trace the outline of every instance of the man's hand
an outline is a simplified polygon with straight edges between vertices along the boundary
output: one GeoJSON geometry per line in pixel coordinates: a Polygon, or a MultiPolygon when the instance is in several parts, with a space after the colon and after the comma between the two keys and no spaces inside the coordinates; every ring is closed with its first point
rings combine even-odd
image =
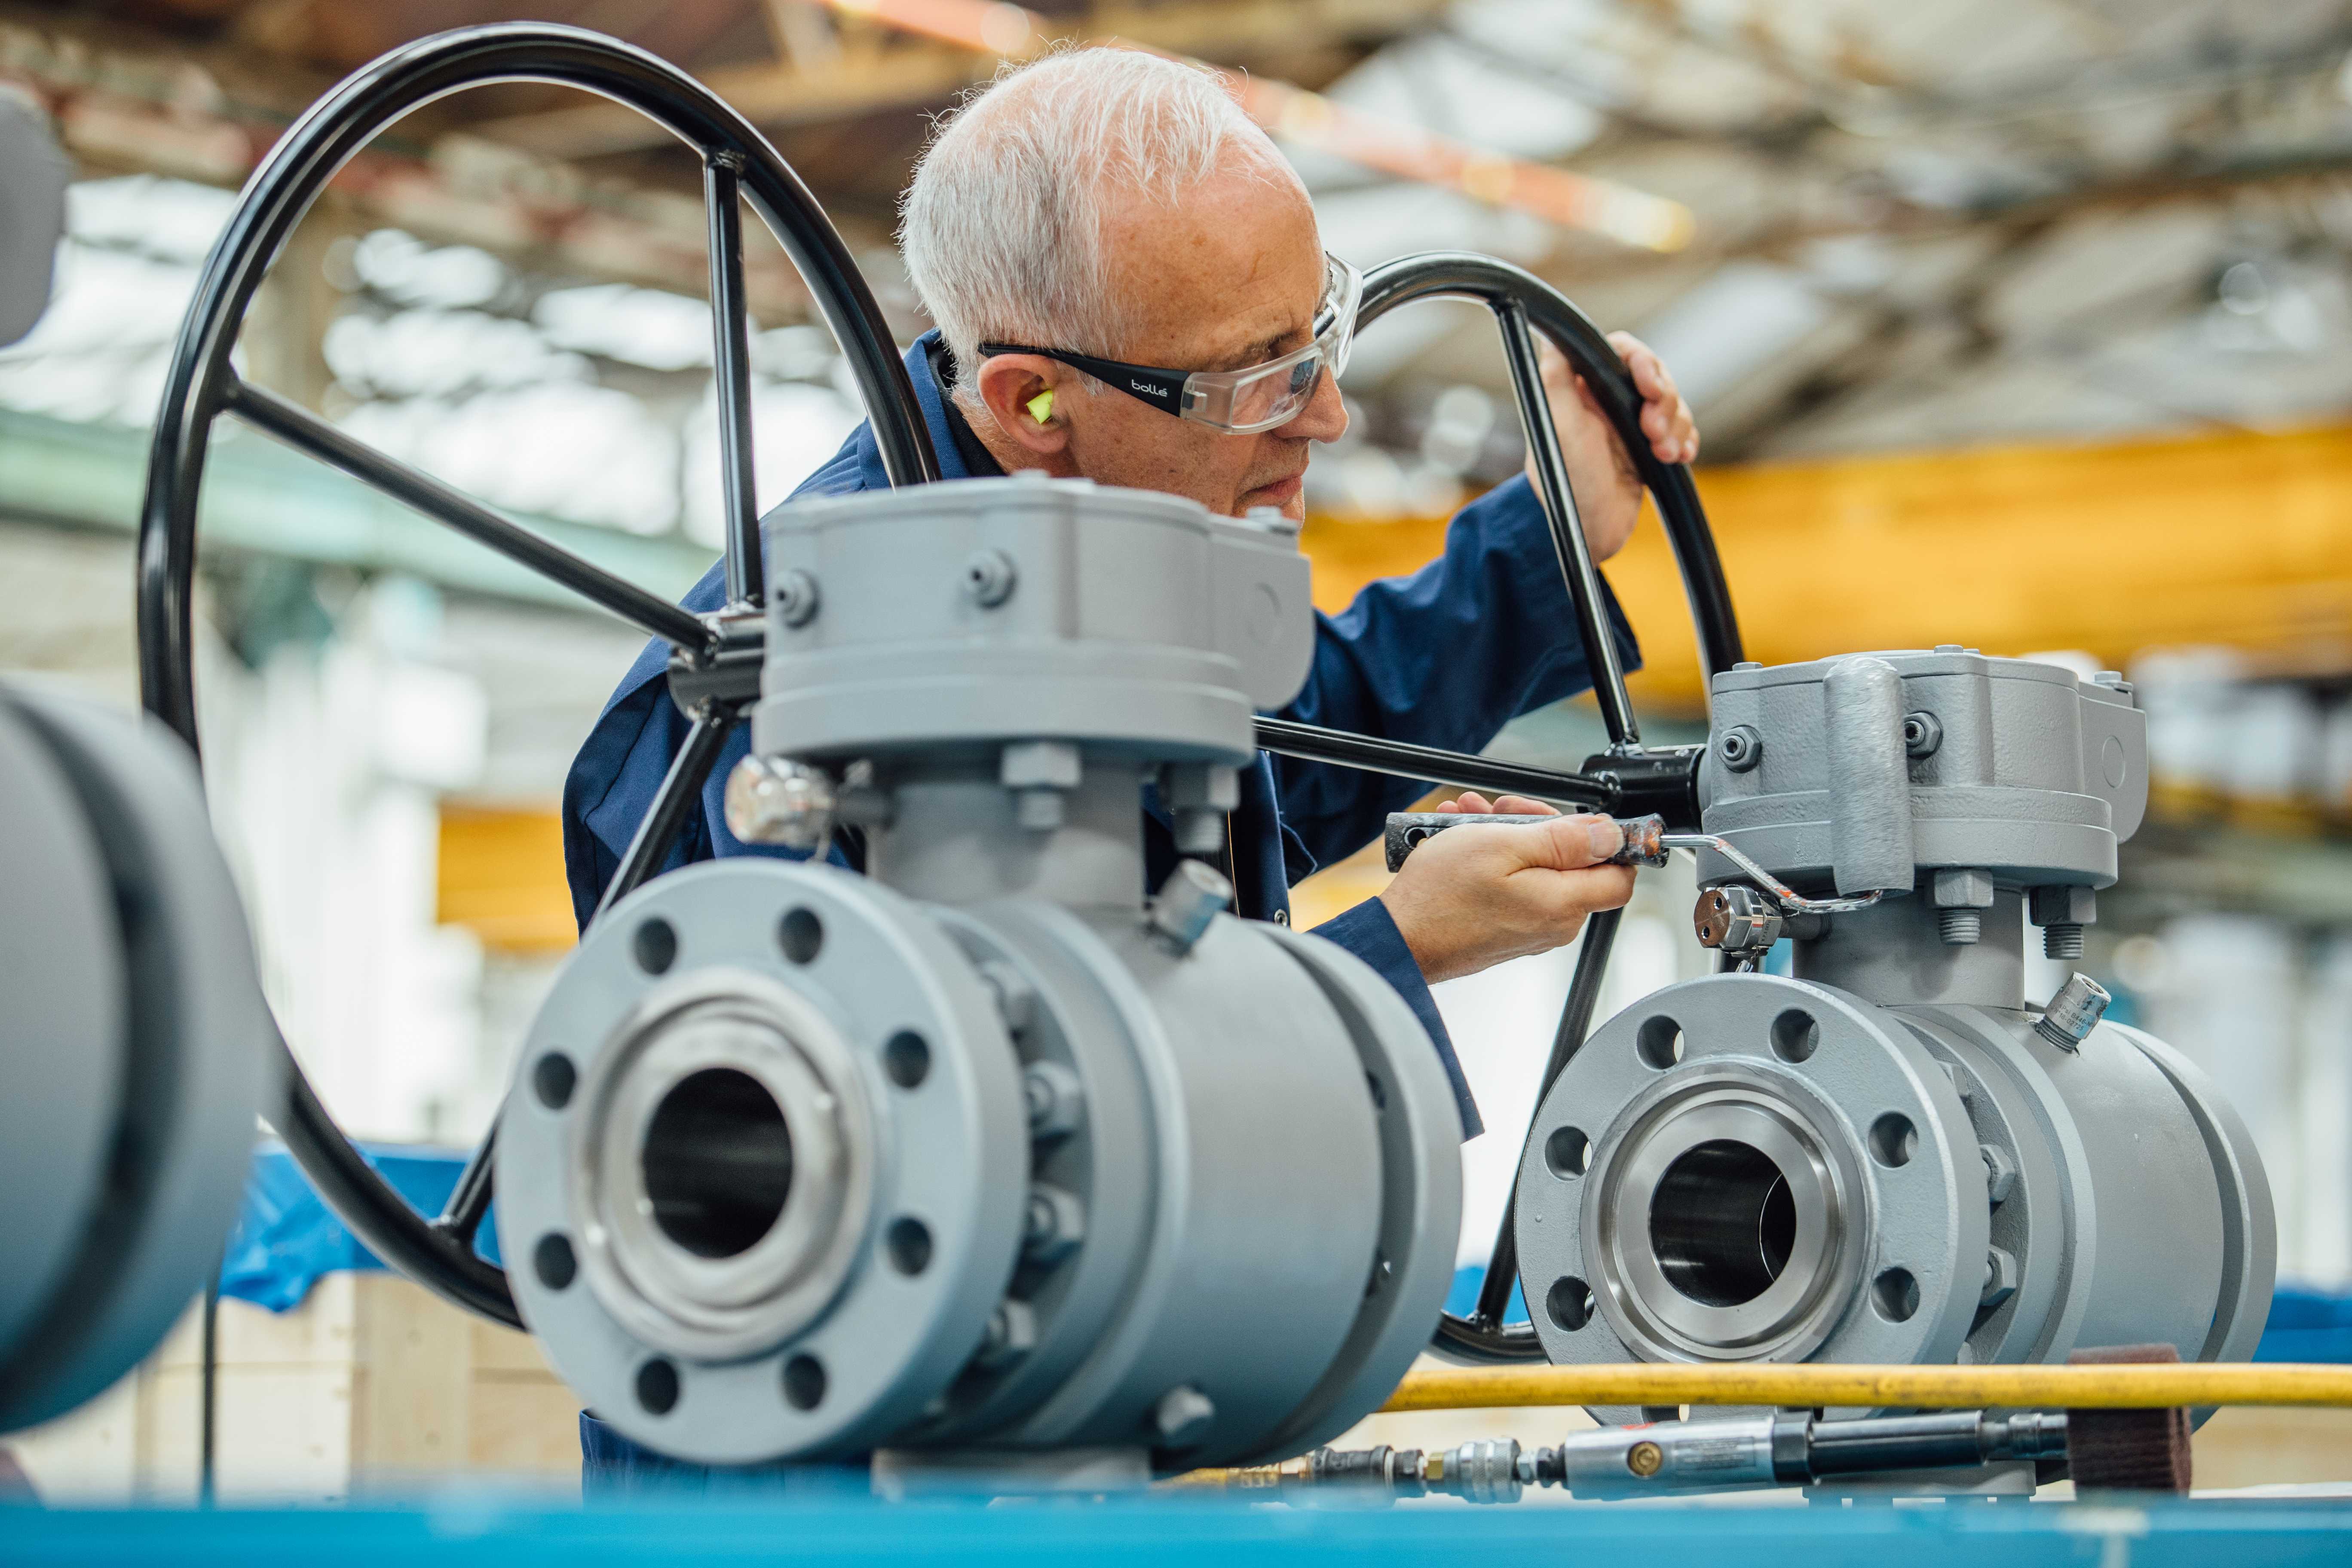
{"type": "MultiPolygon", "coordinates": [[[[1545,386],[1588,543],[1596,563],[1611,558],[1624,545],[1639,519],[1643,489],[1633,461],[1580,376],[1573,374],[1564,355],[1548,340],[1538,337],[1545,386]]],[[[1700,440],[1694,418],[1658,355],[1630,333],[1612,332],[1608,339],[1625,363],[1643,400],[1640,424],[1654,455],[1663,464],[1687,463],[1696,459],[1700,440]]],[[[1526,468],[1531,483],[1537,482],[1532,452],[1526,468]]]]}
{"type": "Polygon", "coordinates": [[[1433,835],[1420,844],[1381,897],[1426,979],[1431,983],[1474,973],[1506,960],[1551,950],[1573,940],[1590,913],[1622,906],[1633,891],[1634,868],[1601,864],[1622,846],[1622,835],[1606,816],[1564,816],[1542,803],[1507,795],[1491,805],[1473,792],[1438,806],[1440,812],[1546,815],[1556,821],[1517,826],[1468,826],[1433,835]]]}

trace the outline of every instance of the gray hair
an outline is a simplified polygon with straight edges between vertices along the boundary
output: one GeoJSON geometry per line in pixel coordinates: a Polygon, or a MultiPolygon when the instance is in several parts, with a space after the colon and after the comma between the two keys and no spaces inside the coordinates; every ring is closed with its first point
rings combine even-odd
{"type": "Polygon", "coordinates": [[[913,285],[957,363],[960,400],[971,401],[970,373],[981,342],[1005,340],[1108,354],[1125,338],[1126,312],[1109,287],[1102,238],[1107,195],[1137,192],[1169,207],[1217,168],[1229,148],[1243,151],[1268,181],[1297,182],[1279,153],[1209,70],[1137,51],[1100,47],[1058,49],[1028,65],[1009,65],[939,121],[901,205],[900,244],[913,285]]]}

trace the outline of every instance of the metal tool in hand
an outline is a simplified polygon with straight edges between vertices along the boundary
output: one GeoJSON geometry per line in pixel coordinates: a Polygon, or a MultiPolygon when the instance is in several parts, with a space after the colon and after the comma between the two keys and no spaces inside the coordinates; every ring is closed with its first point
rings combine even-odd
{"type": "MultiPolygon", "coordinates": [[[[1884,896],[1875,890],[1858,896],[1814,900],[1796,892],[1723,837],[1708,834],[1667,832],[1663,816],[1654,815],[1614,820],[1623,837],[1623,846],[1602,864],[1663,867],[1671,849],[1710,850],[1724,857],[1757,884],[1783,915],[1832,915],[1871,907],[1884,896]]],[[[1435,833],[1465,825],[1529,826],[1557,820],[1556,816],[1537,814],[1408,812],[1389,815],[1384,843],[1388,869],[1398,871],[1415,847],[1435,833]]]]}

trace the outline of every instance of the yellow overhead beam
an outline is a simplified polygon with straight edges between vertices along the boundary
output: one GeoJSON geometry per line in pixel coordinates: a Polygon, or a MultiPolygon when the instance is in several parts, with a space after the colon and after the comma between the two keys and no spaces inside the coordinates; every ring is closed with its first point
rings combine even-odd
{"type": "MultiPolygon", "coordinates": [[[[1999,655],[2078,648],[2117,668],[2150,647],[2208,645],[2239,649],[2271,668],[2318,671],[2352,669],[2352,425],[2274,433],[2233,433],[2094,445],[2039,445],[1699,469],[1697,484],[1718,542],[1750,659],[1775,665],[1855,650],[1961,644],[1999,655]]],[[[1605,571],[1643,641],[1644,668],[1633,682],[1637,699],[1656,709],[1696,711],[1702,699],[1688,613],[1663,531],[1652,521],[1605,571]]],[[[1370,579],[1412,571],[1440,549],[1443,520],[1361,524],[1316,517],[1304,533],[1321,605],[1336,608],[1370,579]]]]}

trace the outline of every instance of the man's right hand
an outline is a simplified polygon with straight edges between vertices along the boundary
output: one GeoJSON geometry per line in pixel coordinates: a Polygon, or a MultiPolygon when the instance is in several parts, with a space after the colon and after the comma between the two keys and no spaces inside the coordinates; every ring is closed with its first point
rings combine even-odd
{"type": "Polygon", "coordinates": [[[1469,792],[1437,807],[1444,812],[1549,815],[1556,819],[1543,824],[1473,826],[1433,835],[1421,843],[1381,897],[1427,981],[1433,983],[1476,973],[1506,960],[1551,950],[1575,939],[1589,913],[1622,907],[1633,893],[1635,869],[1604,863],[1622,845],[1621,832],[1608,816],[1559,816],[1552,807],[1521,797],[1505,796],[1492,803],[1469,792]]]}

